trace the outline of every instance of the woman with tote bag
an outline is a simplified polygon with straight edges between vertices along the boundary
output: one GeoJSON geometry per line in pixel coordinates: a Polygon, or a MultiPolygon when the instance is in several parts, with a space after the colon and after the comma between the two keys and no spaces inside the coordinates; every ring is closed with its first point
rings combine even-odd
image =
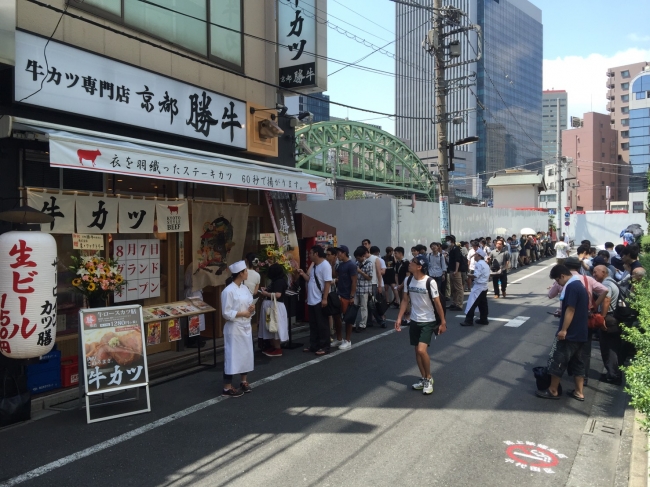
{"type": "Polygon", "coordinates": [[[283,355],[281,347],[281,342],[288,340],[288,321],[286,308],[283,301],[288,285],[284,270],[282,266],[278,264],[274,264],[269,267],[267,278],[272,282],[267,288],[261,288],[260,294],[264,299],[262,306],[259,320],[258,337],[262,339],[271,341],[271,346],[261,352],[268,357],[280,357],[283,355]]]}

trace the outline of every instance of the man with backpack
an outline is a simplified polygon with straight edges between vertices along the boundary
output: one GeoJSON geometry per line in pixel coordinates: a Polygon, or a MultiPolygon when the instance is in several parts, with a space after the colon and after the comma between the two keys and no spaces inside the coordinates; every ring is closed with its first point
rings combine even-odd
{"type": "Polygon", "coordinates": [[[601,306],[600,312],[605,320],[606,330],[601,330],[599,339],[600,345],[601,357],[607,373],[601,375],[601,381],[609,382],[617,385],[621,384],[622,380],[619,357],[621,348],[621,329],[618,321],[614,315],[616,311],[620,293],[617,283],[609,276],[609,272],[607,266],[603,265],[596,265],[592,272],[593,278],[608,288],[606,296],[601,306]]]}
{"type": "Polygon", "coordinates": [[[420,380],[411,387],[415,390],[422,390],[423,394],[428,395],[433,392],[433,381],[430,371],[430,359],[428,351],[432,336],[446,332],[445,311],[439,296],[436,281],[422,271],[428,267],[428,262],[425,256],[418,255],[409,263],[409,271],[411,275],[407,278],[399,313],[395,323],[395,330],[400,333],[402,321],[410,301],[411,307],[411,320],[409,324],[410,344],[415,347],[416,360],[421,376],[420,380]]]}

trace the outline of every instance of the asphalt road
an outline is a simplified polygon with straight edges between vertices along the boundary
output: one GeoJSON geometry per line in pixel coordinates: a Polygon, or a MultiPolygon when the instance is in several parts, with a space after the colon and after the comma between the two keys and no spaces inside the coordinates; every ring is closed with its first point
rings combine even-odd
{"type": "MultiPolygon", "coordinates": [[[[597,449],[610,460],[602,462],[598,481],[589,479],[594,467],[581,460],[592,407],[599,397],[609,404],[625,403],[621,388],[597,389],[601,365],[596,344],[592,360],[591,383],[585,390],[586,402],[565,397],[555,402],[534,397],[533,366],[544,365],[558,321],[549,314],[558,304],[546,299],[550,259],[511,274],[507,300],[489,298],[491,319],[490,326],[459,327],[459,313],[448,312],[448,332],[437,339],[430,348],[435,391],[430,397],[410,389],[419,376],[406,330],[400,333],[374,328],[353,336],[353,349],[316,359],[298,349],[285,352],[284,357],[272,359],[256,354],[255,371],[249,376],[255,391],[240,398],[220,399],[221,367],[157,385],[151,389],[152,412],[88,425],[83,411],[57,412],[38,420],[0,431],[0,485],[67,486],[133,486],[370,485],[503,486],[507,485],[564,486],[582,478],[576,485],[606,485],[616,466],[618,442],[612,441],[597,449]]],[[[622,408],[605,408],[613,425],[622,420],[622,408]]],[[[572,389],[572,380],[563,379],[564,390],[572,389]]]]}

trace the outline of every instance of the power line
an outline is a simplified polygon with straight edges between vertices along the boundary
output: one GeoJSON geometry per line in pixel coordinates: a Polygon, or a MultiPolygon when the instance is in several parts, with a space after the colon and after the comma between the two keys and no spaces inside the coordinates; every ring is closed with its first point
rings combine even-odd
{"type": "Polygon", "coordinates": [[[354,13],[362,18],[388,32],[392,35],[396,34],[383,26],[373,21],[367,17],[354,10],[347,6],[337,0],[332,0],[333,2],[338,4],[345,8],[346,9],[354,13]]]}
{"type": "Polygon", "coordinates": [[[63,10],[57,7],[42,2],[38,0],[25,0],[28,2],[53,11],[64,14],[73,19],[78,20],[139,42],[203,65],[245,79],[259,83],[263,85],[317,100],[333,105],[358,111],[363,112],[390,117],[418,120],[431,120],[426,117],[413,117],[387,113],[374,110],[357,107],[342,103],[329,100],[325,100],[288,88],[282,87],[273,83],[258,79],[230,69],[222,67],[169,48],[160,44],[147,40],[89,19],[63,10]]]}

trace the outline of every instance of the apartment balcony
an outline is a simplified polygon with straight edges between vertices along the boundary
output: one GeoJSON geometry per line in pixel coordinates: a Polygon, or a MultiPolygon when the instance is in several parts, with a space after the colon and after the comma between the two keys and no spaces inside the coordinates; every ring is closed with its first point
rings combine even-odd
{"type": "Polygon", "coordinates": [[[609,77],[614,77],[615,74],[614,71],[609,71],[609,69],[606,73],[606,76],[609,77]]]}
{"type": "Polygon", "coordinates": [[[610,122],[611,125],[614,125],[616,121],[614,120],[616,119],[611,119],[610,122]]]}
{"type": "Polygon", "coordinates": [[[615,103],[612,99],[612,101],[608,102],[606,106],[607,111],[612,112],[616,111],[615,110],[615,103]]]}
{"type": "Polygon", "coordinates": [[[614,83],[613,79],[608,79],[606,83],[606,87],[609,89],[613,89],[615,87],[615,83],[614,83]]]}
{"type": "Polygon", "coordinates": [[[609,90],[606,94],[606,99],[609,100],[613,100],[615,99],[615,95],[612,90],[609,90]]]}

